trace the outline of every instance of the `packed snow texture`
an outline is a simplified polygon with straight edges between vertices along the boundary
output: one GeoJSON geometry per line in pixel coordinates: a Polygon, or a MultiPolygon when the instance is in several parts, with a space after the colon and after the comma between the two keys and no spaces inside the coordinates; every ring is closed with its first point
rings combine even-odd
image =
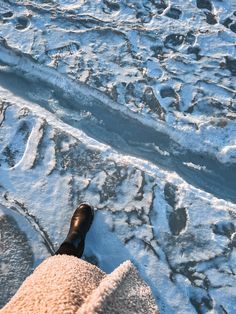
{"type": "Polygon", "coordinates": [[[84,258],[109,273],[127,258],[132,260],[151,287],[161,313],[236,313],[236,307],[236,123],[235,79],[236,71],[236,1],[201,0],[104,1],[0,1],[0,253],[0,306],[4,305],[14,293],[26,276],[46,257],[52,255],[66,235],[71,215],[79,202],[88,201],[96,208],[95,220],[88,237],[84,258]]]}

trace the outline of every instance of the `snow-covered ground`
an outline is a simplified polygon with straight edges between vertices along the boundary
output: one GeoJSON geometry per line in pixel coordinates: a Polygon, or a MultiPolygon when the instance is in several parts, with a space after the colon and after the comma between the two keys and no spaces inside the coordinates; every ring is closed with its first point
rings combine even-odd
{"type": "Polygon", "coordinates": [[[19,1],[1,0],[0,5],[0,233],[0,306],[5,303],[28,274],[46,257],[52,254],[66,235],[70,218],[77,204],[85,200],[96,207],[95,221],[89,234],[84,258],[109,272],[126,259],[132,260],[152,289],[162,313],[236,313],[236,300],[236,115],[236,1],[203,0],[173,1],[156,0],[96,1],[83,0],[39,1],[19,1]]]}

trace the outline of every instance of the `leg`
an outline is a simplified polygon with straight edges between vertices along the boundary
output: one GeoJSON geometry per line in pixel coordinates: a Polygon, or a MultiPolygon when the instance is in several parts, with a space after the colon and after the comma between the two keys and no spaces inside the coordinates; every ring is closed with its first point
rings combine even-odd
{"type": "Polygon", "coordinates": [[[76,257],[80,258],[82,255],[84,250],[85,240],[86,235],[92,223],[93,219],[93,210],[89,205],[85,204],[81,204],[75,211],[72,217],[69,232],[65,240],[56,252],[55,255],[63,254],[76,256],[76,257]]]}
{"type": "Polygon", "coordinates": [[[74,245],[70,243],[64,242],[63,242],[59,248],[55,253],[55,255],[63,255],[61,254],[71,255],[75,256],[79,258],[83,255],[84,247],[84,240],[81,244],[81,248],[76,249],[74,245]]]}

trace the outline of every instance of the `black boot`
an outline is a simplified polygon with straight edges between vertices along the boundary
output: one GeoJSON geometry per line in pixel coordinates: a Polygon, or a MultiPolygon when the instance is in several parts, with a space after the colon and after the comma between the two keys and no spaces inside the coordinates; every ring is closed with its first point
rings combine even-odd
{"type": "Polygon", "coordinates": [[[73,215],[71,220],[69,232],[66,238],[58,250],[55,254],[57,255],[59,254],[63,254],[72,255],[77,257],[81,257],[83,253],[84,249],[84,243],[86,235],[91,225],[93,220],[94,214],[93,208],[87,204],[81,204],[75,211],[73,215]]]}

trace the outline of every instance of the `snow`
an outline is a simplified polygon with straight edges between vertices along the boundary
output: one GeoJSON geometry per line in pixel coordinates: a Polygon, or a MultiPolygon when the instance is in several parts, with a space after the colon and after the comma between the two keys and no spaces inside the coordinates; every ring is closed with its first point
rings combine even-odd
{"type": "Polygon", "coordinates": [[[79,202],[88,201],[96,208],[95,221],[88,236],[84,258],[108,273],[128,258],[132,260],[145,280],[149,283],[162,313],[235,313],[235,283],[236,185],[235,62],[236,18],[234,1],[164,1],[39,1],[1,1],[0,6],[0,201],[1,246],[0,276],[1,306],[5,303],[29,273],[45,258],[54,252],[66,235],[71,215],[79,202]],[[217,21],[210,25],[207,16],[217,21]],[[14,273],[22,274],[14,279],[14,273]]]}

